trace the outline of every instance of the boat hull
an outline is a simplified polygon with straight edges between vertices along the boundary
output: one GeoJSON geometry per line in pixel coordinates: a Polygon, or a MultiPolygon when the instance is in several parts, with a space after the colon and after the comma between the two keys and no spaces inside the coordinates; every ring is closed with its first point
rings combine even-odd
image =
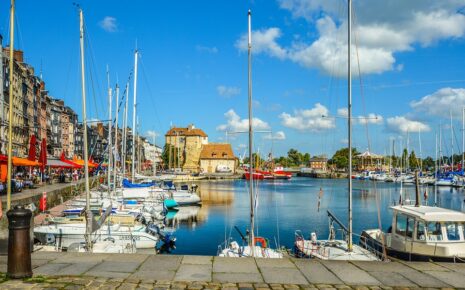
{"type": "MultiPolygon", "coordinates": [[[[48,226],[41,226],[34,229],[34,237],[42,244],[56,243],[59,248],[68,248],[71,244],[84,242],[85,227],[81,226],[75,227],[58,227],[54,225],[48,226]]],[[[118,230],[110,231],[110,236],[106,229],[103,228],[96,233],[92,234],[92,239],[96,241],[103,241],[108,238],[115,239],[115,245],[126,246],[133,241],[136,248],[141,249],[155,248],[158,241],[158,238],[149,234],[144,231],[123,232],[118,230]]]]}
{"type": "MultiPolygon", "coordinates": [[[[386,253],[389,257],[402,260],[409,261],[434,262],[465,262],[465,257],[450,257],[438,256],[408,252],[400,251],[386,246],[386,253]]],[[[359,244],[363,247],[369,248],[377,252],[379,256],[383,256],[383,247],[380,241],[376,240],[370,235],[364,231],[361,236],[359,244]]]]}

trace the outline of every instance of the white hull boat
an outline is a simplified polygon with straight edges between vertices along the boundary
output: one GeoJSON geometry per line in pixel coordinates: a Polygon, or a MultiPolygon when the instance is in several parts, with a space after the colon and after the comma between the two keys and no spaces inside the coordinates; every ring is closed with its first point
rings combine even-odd
{"type": "Polygon", "coordinates": [[[265,247],[257,246],[239,246],[237,242],[233,240],[228,247],[222,250],[219,254],[220,257],[244,257],[267,258],[283,258],[283,254],[273,249],[265,247]]]}
{"type": "MultiPolygon", "coordinates": [[[[141,225],[130,227],[115,225],[108,227],[105,226],[91,234],[93,241],[103,241],[107,239],[114,239],[116,245],[125,247],[129,244],[133,243],[137,249],[142,249],[155,248],[159,238],[146,232],[146,227],[141,225]]],[[[52,244],[56,243],[59,248],[67,248],[74,243],[80,243],[85,241],[85,235],[86,225],[82,223],[78,223],[76,224],[43,225],[34,228],[34,237],[42,244],[52,244]]]]}

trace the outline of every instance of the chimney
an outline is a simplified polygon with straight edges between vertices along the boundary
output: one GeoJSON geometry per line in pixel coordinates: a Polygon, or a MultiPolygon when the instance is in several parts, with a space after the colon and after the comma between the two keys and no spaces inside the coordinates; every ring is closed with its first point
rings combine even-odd
{"type": "MultiPolygon", "coordinates": [[[[14,60],[20,63],[23,63],[23,51],[19,50],[14,50],[13,55],[14,60]]],[[[9,55],[10,49],[10,47],[5,47],[4,49],[4,53],[7,55],[9,55]]]]}

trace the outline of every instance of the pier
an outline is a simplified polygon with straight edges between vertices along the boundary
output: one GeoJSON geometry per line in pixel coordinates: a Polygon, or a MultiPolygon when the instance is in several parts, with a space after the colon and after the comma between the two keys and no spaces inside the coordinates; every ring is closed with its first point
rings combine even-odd
{"type": "Polygon", "coordinates": [[[317,289],[352,288],[356,289],[429,288],[465,288],[465,264],[416,262],[368,262],[322,261],[290,258],[278,259],[226,258],[207,256],[189,256],[134,254],[129,256],[122,254],[56,253],[44,252],[37,252],[32,254],[33,278],[25,280],[9,280],[5,277],[7,256],[0,256],[0,289],[7,289],[137,289],[291,289],[317,289]]]}

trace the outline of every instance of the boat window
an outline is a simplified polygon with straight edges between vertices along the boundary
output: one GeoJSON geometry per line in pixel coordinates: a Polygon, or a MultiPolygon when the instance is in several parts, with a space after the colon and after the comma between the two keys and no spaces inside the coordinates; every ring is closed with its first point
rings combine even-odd
{"type": "Polygon", "coordinates": [[[396,217],[396,233],[400,235],[404,236],[406,232],[407,221],[407,217],[405,215],[401,214],[398,213],[396,217]]]}
{"type": "Polygon", "coordinates": [[[460,236],[459,232],[458,223],[454,222],[447,222],[446,225],[447,238],[451,241],[455,241],[460,240],[460,236]]]}
{"type": "Polygon", "coordinates": [[[410,217],[407,217],[407,225],[406,236],[411,238],[413,237],[414,223],[415,222],[414,218],[410,217]]]}
{"type": "Polygon", "coordinates": [[[425,223],[422,221],[418,221],[417,224],[416,240],[425,241],[426,239],[425,227],[425,223]]]}
{"type": "Polygon", "coordinates": [[[442,241],[442,237],[441,224],[438,222],[429,222],[427,225],[428,233],[427,231],[428,240],[431,241],[442,241]]]}

